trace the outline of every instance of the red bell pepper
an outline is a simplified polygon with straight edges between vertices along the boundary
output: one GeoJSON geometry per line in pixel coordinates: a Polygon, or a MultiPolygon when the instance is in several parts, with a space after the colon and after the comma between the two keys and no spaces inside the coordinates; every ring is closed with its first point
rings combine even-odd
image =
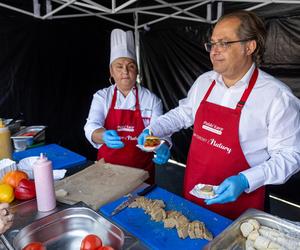
{"type": "Polygon", "coordinates": [[[36,193],[34,181],[26,179],[22,179],[19,183],[18,185],[15,189],[15,198],[19,200],[26,200],[33,199],[35,196],[36,198],[36,193]]]}

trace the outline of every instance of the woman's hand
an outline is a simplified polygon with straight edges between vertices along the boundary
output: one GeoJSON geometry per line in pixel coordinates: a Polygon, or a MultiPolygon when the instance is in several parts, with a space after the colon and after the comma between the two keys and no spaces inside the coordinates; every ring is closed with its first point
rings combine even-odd
{"type": "Polygon", "coordinates": [[[124,147],[124,144],[121,140],[121,139],[115,130],[107,130],[103,133],[103,137],[102,138],[104,142],[107,146],[107,147],[115,149],[119,149],[124,147]]]}
{"type": "Polygon", "coordinates": [[[8,207],[9,209],[9,204],[7,203],[0,203],[0,234],[2,234],[11,227],[11,226],[13,222],[13,214],[10,213],[8,207]]]}

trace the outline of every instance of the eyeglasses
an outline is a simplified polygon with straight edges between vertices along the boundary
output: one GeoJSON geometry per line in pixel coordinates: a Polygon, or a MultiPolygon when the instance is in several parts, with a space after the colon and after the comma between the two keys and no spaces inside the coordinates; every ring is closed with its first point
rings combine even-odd
{"type": "Polygon", "coordinates": [[[214,48],[212,47],[217,47],[219,49],[224,51],[225,50],[229,47],[230,47],[230,44],[241,42],[244,42],[252,40],[252,38],[248,38],[250,39],[245,39],[233,41],[226,41],[210,42],[204,43],[205,48],[207,52],[212,52],[210,51],[214,48]]]}

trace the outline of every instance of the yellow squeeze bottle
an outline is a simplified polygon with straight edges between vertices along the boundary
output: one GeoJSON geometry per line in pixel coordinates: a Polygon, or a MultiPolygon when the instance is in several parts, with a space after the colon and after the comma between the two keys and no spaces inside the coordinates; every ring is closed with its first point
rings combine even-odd
{"type": "Polygon", "coordinates": [[[5,126],[1,118],[0,120],[0,160],[7,158],[12,159],[12,147],[11,143],[10,132],[8,128],[6,127],[5,126]]]}

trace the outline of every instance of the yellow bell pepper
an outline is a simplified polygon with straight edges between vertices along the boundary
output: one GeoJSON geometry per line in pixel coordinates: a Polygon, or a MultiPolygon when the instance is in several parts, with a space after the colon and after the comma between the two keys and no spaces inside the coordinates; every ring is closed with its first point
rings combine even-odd
{"type": "Polygon", "coordinates": [[[8,184],[1,183],[0,186],[0,202],[10,203],[11,202],[14,200],[14,191],[13,187],[8,184]]]}

